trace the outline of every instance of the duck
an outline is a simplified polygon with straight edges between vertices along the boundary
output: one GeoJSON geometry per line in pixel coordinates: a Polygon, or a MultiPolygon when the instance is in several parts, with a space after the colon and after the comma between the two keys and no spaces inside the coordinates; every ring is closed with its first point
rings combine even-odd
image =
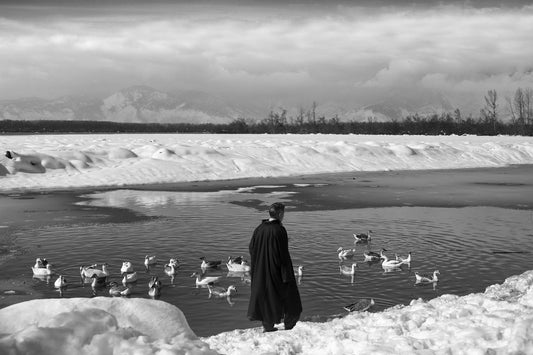
{"type": "Polygon", "coordinates": [[[228,259],[228,263],[239,264],[243,263],[243,262],[247,263],[247,259],[246,261],[243,256],[239,256],[234,258],[231,256],[229,256],[228,259]]]}
{"type": "Polygon", "coordinates": [[[440,274],[439,270],[435,270],[432,275],[422,274],[415,272],[416,282],[417,283],[433,283],[438,282],[438,278],[437,275],[441,275],[440,274]]]}
{"type": "Polygon", "coordinates": [[[123,278],[122,281],[123,285],[127,285],[125,284],[136,282],[138,277],[137,276],[137,272],[131,272],[129,273],[122,273],[123,278]]]}
{"type": "Polygon", "coordinates": [[[220,260],[214,261],[207,261],[204,257],[199,258],[202,260],[201,267],[202,269],[209,268],[214,268],[218,267],[221,263],[221,261],[220,260]]]}
{"type": "Polygon", "coordinates": [[[363,233],[358,233],[360,234],[354,233],[353,235],[356,243],[357,242],[361,242],[370,241],[371,239],[371,235],[372,231],[370,230],[369,229],[367,234],[363,233]]]}
{"type": "Polygon", "coordinates": [[[167,264],[174,265],[175,268],[176,266],[176,268],[180,266],[180,264],[179,259],[175,258],[171,258],[170,260],[169,258],[169,263],[167,264]]]}
{"type": "Polygon", "coordinates": [[[199,286],[206,286],[210,283],[215,283],[219,281],[220,281],[221,277],[219,276],[208,276],[204,277],[198,273],[196,272],[195,272],[190,276],[192,277],[196,277],[196,285],[199,286]]]}
{"type": "Polygon", "coordinates": [[[226,263],[226,265],[228,269],[228,271],[243,272],[248,272],[251,270],[251,266],[249,265],[244,261],[241,262],[243,263],[234,263],[230,262],[226,263]]]}
{"type": "Polygon", "coordinates": [[[353,262],[351,266],[341,265],[339,265],[340,273],[344,275],[355,275],[355,269],[357,266],[357,264],[353,262]]]}
{"type": "Polygon", "coordinates": [[[365,311],[367,310],[375,304],[375,302],[373,298],[369,298],[371,299],[362,299],[358,301],[343,307],[346,311],[350,312],[357,311],[365,311]]]}
{"type": "Polygon", "coordinates": [[[298,266],[294,268],[294,273],[295,275],[300,277],[304,275],[303,274],[304,266],[302,265],[298,265],[298,266]]]}
{"type": "Polygon", "coordinates": [[[385,249],[381,249],[380,253],[375,252],[371,251],[365,251],[363,254],[366,262],[367,261],[376,261],[381,259],[383,255],[383,252],[387,250],[385,249]]]}
{"type": "Polygon", "coordinates": [[[128,273],[132,273],[134,271],[131,262],[128,261],[124,261],[121,268],[121,274],[128,273]]]}
{"type": "Polygon", "coordinates": [[[383,259],[382,263],[382,267],[385,269],[399,268],[402,264],[409,263],[404,260],[395,259],[389,260],[388,258],[384,253],[382,259],[383,259]]]}
{"type": "Polygon", "coordinates": [[[155,255],[151,256],[147,255],[145,257],[144,264],[146,268],[147,268],[152,265],[156,264],[156,257],[155,255]]]}
{"type": "Polygon", "coordinates": [[[101,269],[97,269],[97,264],[95,264],[88,266],[80,266],[80,274],[82,278],[90,278],[94,275],[97,275],[97,277],[104,277],[109,276],[109,272],[107,267],[107,263],[103,263],[101,269]]]}
{"type": "Polygon", "coordinates": [[[409,252],[407,258],[403,259],[405,258],[400,257],[397,255],[396,254],[396,259],[404,263],[405,264],[410,264],[411,260],[411,252],[409,252]]]}
{"type": "Polygon", "coordinates": [[[157,278],[150,287],[150,284],[149,286],[148,295],[152,297],[159,297],[161,294],[161,289],[162,285],[160,281],[157,278]]]}
{"type": "Polygon", "coordinates": [[[152,276],[149,282],[148,283],[148,287],[150,288],[155,284],[158,282],[159,282],[159,280],[158,276],[152,276]]]}
{"type": "Polygon", "coordinates": [[[45,267],[32,267],[33,274],[36,276],[49,276],[54,274],[54,272],[50,263],[47,263],[45,267]]]}
{"type": "Polygon", "coordinates": [[[67,286],[67,282],[66,278],[62,275],[59,275],[59,276],[54,283],[54,287],[57,288],[63,288],[67,286]]]}
{"type": "Polygon", "coordinates": [[[110,284],[109,294],[112,296],[125,296],[130,295],[132,291],[130,287],[124,286],[119,285],[117,282],[113,281],[110,284]]]}
{"type": "Polygon", "coordinates": [[[353,249],[344,249],[341,247],[340,246],[337,250],[339,259],[344,259],[353,257],[355,253],[355,248],[353,249]]]}
{"type": "Polygon", "coordinates": [[[169,276],[173,276],[173,275],[177,274],[177,266],[173,263],[168,263],[170,264],[165,264],[164,268],[164,272],[169,276]]]}
{"type": "Polygon", "coordinates": [[[48,261],[44,258],[36,258],[36,261],[33,268],[46,268],[48,261]]]}
{"type": "Polygon", "coordinates": [[[207,285],[209,292],[209,296],[222,297],[230,297],[232,294],[237,292],[236,286],[232,285],[228,286],[228,288],[214,286],[214,284],[212,283],[208,283],[207,285]]]}

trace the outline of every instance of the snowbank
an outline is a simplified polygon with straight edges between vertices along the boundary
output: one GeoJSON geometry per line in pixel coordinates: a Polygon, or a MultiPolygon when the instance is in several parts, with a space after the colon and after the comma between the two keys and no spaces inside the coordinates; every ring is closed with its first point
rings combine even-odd
{"type": "Polygon", "coordinates": [[[105,354],[110,353],[147,354],[263,354],[267,353],[282,354],[484,354],[533,354],[533,270],[521,275],[510,277],[502,284],[488,287],[485,292],[460,297],[447,294],[429,301],[413,300],[409,306],[396,306],[379,313],[355,313],[323,323],[299,322],[293,330],[262,334],[262,328],[230,331],[206,338],[197,338],[190,329],[181,311],[166,302],[145,299],[107,298],[41,299],[16,304],[0,310],[0,353],[5,354],[105,354]]]}
{"type": "Polygon", "coordinates": [[[533,164],[533,137],[419,136],[302,135],[266,135],[136,134],[110,135],[0,136],[0,145],[6,152],[0,156],[0,192],[97,187],[121,187],[131,185],[231,179],[258,177],[273,177],[336,172],[470,168],[479,167],[497,167],[512,164],[533,164]]]}

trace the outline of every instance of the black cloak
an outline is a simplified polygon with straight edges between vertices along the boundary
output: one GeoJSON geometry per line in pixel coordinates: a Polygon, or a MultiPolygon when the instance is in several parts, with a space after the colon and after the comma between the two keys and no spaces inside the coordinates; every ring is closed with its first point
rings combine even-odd
{"type": "Polygon", "coordinates": [[[247,315],[250,320],[256,320],[273,324],[278,323],[286,316],[299,316],[302,311],[302,306],[291,259],[288,248],[288,237],[286,229],[278,219],[270,221],[265,219],[254,231],[249,247],[251,266],[251,293],[247,315]]]}

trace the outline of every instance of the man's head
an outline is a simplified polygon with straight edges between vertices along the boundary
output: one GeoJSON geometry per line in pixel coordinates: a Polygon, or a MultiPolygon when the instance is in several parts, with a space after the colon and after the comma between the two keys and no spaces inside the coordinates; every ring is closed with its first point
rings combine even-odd
{"type": "Polygon", "coordinates": [[[284,204],[280,202],[276,202],[271,205],[269,209],[269,214],[271,218],[274,218],[280,221],[282,221],[284,216],[285,205],[284,204]]]}

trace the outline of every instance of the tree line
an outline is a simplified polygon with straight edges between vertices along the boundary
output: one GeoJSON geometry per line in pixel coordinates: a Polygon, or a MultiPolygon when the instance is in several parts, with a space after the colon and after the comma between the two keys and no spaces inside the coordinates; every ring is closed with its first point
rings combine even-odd
{"type": "Polygon", "coordinates": [[[83,134],[94,133],[196,133],[285,134],[289,133],[296,134],[322,133],[327,134],[427,135],[516,135],[533,136],[533,90],[519,88],[512,98],[505,98],[510,119],[502,121],[498,93],[494,90],[489,90],[484,98],[485,103],[478,117],[469,116],[463,117],[459,109],[452,112],[422,116],[417,114],[407,116],[400,120],[380,121],[370,118],[365,121],[341,121],[338,116],[328,117],[316,113],[317,104],[314,102],[309,110],[300,109],[296,116],[288,116],[286,109],[270,112],[265,118],[258,120],[239,118],[227,124],[206,123],[202,124],[184,123],[130,123],[106,121],[18,120],[0,120],[0,134],[44,134],[77,133],[83,134]]]}

